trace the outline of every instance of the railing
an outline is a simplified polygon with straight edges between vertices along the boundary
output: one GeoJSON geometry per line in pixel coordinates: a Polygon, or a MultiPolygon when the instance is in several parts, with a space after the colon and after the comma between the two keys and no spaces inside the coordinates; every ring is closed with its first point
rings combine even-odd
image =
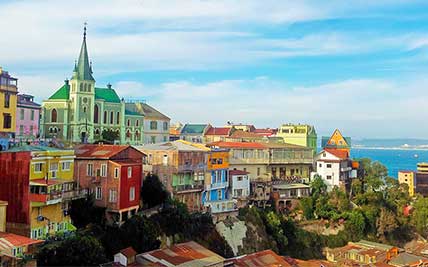
{"type": "Polygon", "coordinates": [[[179,165],[177,169],[179,173],[180,172],[204,172],[206,169],[206,165],[195,166],[193,165],[179,165]]]}
{"type": "Polygon", "coordinates": [[[341,168],[340,169],[341,172],[351,171],[352,169],[352,167],[343,167],[341,168]]]}
{"type": "Polygon", "coordinates": [[[205,186],[207,190],[214,189],[225,188],[229,186],[229,183],[227,182],[217,182],[219,183],[210,184],[206,184],[205,186]]]}
{"type": "Polygon", "coordinates": [[[30,198],[29,196],[30,201],[35,202],[42,202],[46,204],[46,205],[50,205],[62,202],[64,200],[70,200],[74,199],[83,198],[88,194],[88,189],[83,189],[79,190],[74,190],[62,192],[61,191],[57,192],[52,192],[48,194],[42,194],[30,193],[30,198]]]}
{"type": "Polygon", "coordinates": [[[245,158],[231,157],[229,160],[229,164],[267,164],[269,163],[269,159],[265,158],[245,158]]]}
{"type": "Polygon", "coordinates": [[[177,193],[193,190],[201,190],[203,189],[203,185],[201,184],[194,184],[190,185],[181,185],[173,186],[173,191],[177,193]]]}
{"type": "Polygon", "coordinates": [[[206,201],[205,205],[209,211],[213,214],[217,213],[228,212],[237,211],[238,209],[236,200],[231,199],[231,200],[210,201],[206,201]]]}
{"type": "Polygon", "coordinates": [[[313,159],[311,158],[271,158],[269,161],[270,164],[311,164],[313,163],[313,159]]]}

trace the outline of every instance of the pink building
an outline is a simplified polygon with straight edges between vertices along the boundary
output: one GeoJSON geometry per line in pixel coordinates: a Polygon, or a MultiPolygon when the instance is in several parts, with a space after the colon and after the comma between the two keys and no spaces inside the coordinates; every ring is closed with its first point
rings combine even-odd
{"type": "Polygon", "coordinates": [[[41,106],[34,102],[34,97],[31,95],[22,94],[18,94],[17,106],[16,117],[16,139],[19,140],[25,141],[29,140],[33,140],[38,137],[39,133],[39,121],[41,106]]]}

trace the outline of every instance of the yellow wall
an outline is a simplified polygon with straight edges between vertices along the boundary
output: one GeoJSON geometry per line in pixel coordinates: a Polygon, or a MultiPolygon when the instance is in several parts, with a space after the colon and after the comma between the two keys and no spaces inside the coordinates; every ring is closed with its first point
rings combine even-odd
{"type": "Polygon", "coordinates": [[[5,232],[6,230],[6,218],[7,202],[3,201],[0,201],[0,232],[5,232]]]}
{"type": "Polygon", "coordinates": [[[31,233],[33,233],[33,230],[42,229],[44,235],[48,234],[46,233],[47,229],[48,223],[51,223],[52,227],[51,226],[48,233],[53,234],[57,231],[57,223],[70,223],[71,221],[70,216],[65,216],[62,207],[62,203],[58,203],[56,204],[49,205],[38,207],[31,207],[31,215],[30,219],[31,233]],[[38,216],[44,216],[50,220],[38,221],[37,218],[38,216]]]}
{"type": "Polygon", "coordinates": [[[207,165],[207,169],[209,170],[218,169],[222,169],[229,168],[229,153],[228,151],[224,151],[218,152],[214,151],[208,154],[207,165]],[[223,164],[214,164],[213,166],[211,159],[222,159],[223,164]]]}
{"type": "MultiPolygon", "coordinates": [[[[16,91],[17,90],[13,89],[15,91],[10,91],[11,95],[10,96],[10,103],[9,108],[5,108],[4,106],[5,92],[1,90],[0,91],[0,111],[1,109],[0,116],[0,132],[3,132],[14,133],[16,128],[16,119],[17,99],[16,91]],[[4,129],[3,126],[3,113],[8,113],[12,116],[11,127],[10,129],[4,129]]],[[[0,88],[0,89],[4,89],[5,88],[0,88]]]]}
{"type": "Polygon", "coordinates": [[[56,179],[59,179],[69,181],[73,181],[74,167],[74,150],[64,150],[62,151],[49,151],[33,152],[33,155],[30,168],[30,180],[41,179],[45,178],[48,172],[48,178],[51,179],[52,177],[52,172],[49,171],[49,164],[58,164],[58,168],[56,176],[56,179]],[[70,162],[69,170],[62,170],[62,162],[70,162]],[[35,169],[36,163],[42,163],[42,169],[40,172],[36,172],[35,169]]]}
{"type": "Polygon", "coordinates": [[[398,176],[398,180],[400,184],[403,183],[408,185],[409,189],[409,194],[412,198],[413,197],[415,193],[414,190],[414,172],[405,172],[399,171],[398,176]]]}

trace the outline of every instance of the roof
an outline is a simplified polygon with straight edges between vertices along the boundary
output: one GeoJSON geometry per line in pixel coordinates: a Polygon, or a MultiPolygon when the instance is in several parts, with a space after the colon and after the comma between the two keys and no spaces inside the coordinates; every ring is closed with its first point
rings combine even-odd
{"type": "Polygon", "coordinates": [[[294,148],[298,149],[311,150],[311,148],[294,144],[286,143],[268,142],[266,144],[267,147],[272,148],[294,148]]]}
{"type": "Polygon", "coordinates": [[[360,240],[359,242],[355,242],[354,245],[362,247],[370,248],[374,248],[386,251],[390,251],[389,250],[395,247],[390,245],[374,242],[373,242],[365,240],[360,240]]]}
{"type": "Polygon", "coordinates": [[[249,174],[249,172],[241,170],[229,170],[229,174],[232,175],[245,175],[249,174]]]}
{"type": "Polygon", "coordinates": [[[249,132],[241,130],[237,130],[233,132],[230,137],[233,138],[249,138],[262,139],[262,135],[251,132],[249,132]]]}
{"type": "Polygon", "coordinates": [[[129,111],[137,113],[141,115],[143,115],[148,119],[156,119],[169,120],[170,118],[157,110],[151,106],[145,103],[140,102],[137,102],[133,103],[126,103],[125,105],[125,109],[129,111]]]}
{"type": "Polygon", "coordinates": [[[205,129],[210,125],[208,124],[185,124],[181,130],[181,134],[204,134],[205,129]]]}
{"type": "Polygon", "coordinates": [[[138,255],[138,257],[142,257],[146,260],[153,263],[157,263],[162,262],[166,266],[177,266],[200,267],[209,266],[220,263],[223,263],[225,259],[213,252],[205,248],[199,244],[193,241],[177,244],[171,247],[163,249],[159,249],[138,255]]]}
{"type": "Polygon", "coordinates": [[[127,257],[128,258],[135,257],[137,254],[135,250],[131,247],[127,247],[127,248],[120,250],[120,253],[127,257]]]}
{"type": "Polygon", "coordinates": [[[277,133],[278,129],[264,128],[262,129],[255,129],[253,132],[256,134],[263,136],[269,136],[273,135],[277,133]]]}
{"type": "Polygon", "coordinates": [[[95,88],[95,99],[99,99],[103,100],[107,102],[114,103],[120,103],[121,101],[115,90],[112,88],[95,88]]]}
{"type": "Polygon", "coordinates": [[[86,42],[86,26],[84,29],[84,35],[80,51],[80,53],[77,66],[75,66],[74,73],[74,77],[81,80],[89,80],[94,81],[94,79],[92,75],[92,69],[89,63],[89,59],[88,54],[86,42]]]}
{"type": "Polygon", "coordinates": [[[281,184],[274,184],[273,183],[272,188],[277,189],[288,189],[305,188],[310,188],[310,186],[305,184],[298,183],[294,183],[286,184],[288,183],[285,183],[281,184]]]}
{"type": "Polygon", "coordinates": [[[0,232],[0,251],[3,250],[11,248],[16,247],[28,246],[34,244],[39,244],[45,242],[42,240],[37,240],[31,239],[27,237],[10,233],[4,232],[0,232]]]}
{"type": "Polygon", "coordinates": [[[4,152],[25,152],[42,151],[64,151],[64,150],[53,147],[45,146],[38,146],[28,145],[25,145],[21,146],[17,146],[13,147],[6,151],[1,151],[4,152]]]}
{"type": "Polygon", "coordinates": [[[181,140],[178,140],[174,141],[168,142],[153,144],[147,144],[143,146],[141,146],[135,147],[141,151],[150,150],[159,150],[163,151],[165,150],[192,151],[199,152],[204,151],[208,151],[209,149],[208,148],[199,146],[194,143],[188,142],[181,140]]]}
{"type": "Polygon", "coordinates": [[[33,98],[33,96],[31,95],[22,94],[18,94],[17,105],[17,107],[26,107],[30,108],[39,109],[41,108],[41,105],[33,101],[30,101],[26,100],[29,98],[33,98]]]}
{"type": "Polygon", "coordinates": [[[255,142],[229,142],[219,141],[217,142],[213,142],[207,145],[211,147],[231,148],[254,149],[265,149],[268,147],[263,144],[255,142]]]}
{"type": "Polygon", "coordinates": [[[403,253],[400,253],[389,262],[391,265],[398,266],[407,266],[411,263],[413,263],[422,260],[428,260],[428,258],[420,256],[419,256],[405,252],[401,252],[403,253]]]}
{"type": "Polygon", "coordinates": [[[340,159],[348,159],[349,157],[349,153],[346,151],[337,149],[327,148],[322,151],[324,151],[329,153],[335,156],[340,159]]]}
{"type": "Polygon", "coordinates": [[[68,83],[66,83],[56,91],[53,95],[49,97],[49,100],[67,100],[69,99],[70,87],[68,83]]]}
{"type": "Polygon", "coordinates": [[[235,264],[236,267],[279,267],[277,266],[286,267],[291,267],[292,265],[287,262],[284,258],[278,255],[271,250],[266,250],[262,251],[251,254],[238,258],[234,260],[235,264]]]}
{"type": "Polygon", "coordinates": [[[85,144],[83,145],[79,145],[75,146],[75,152],[76,158],[91,158],[104,159],[108,159],[121,152],[125,150],[126,149],[130,148],[135,149],[131,146],[127,145],[116,145],[94,144],[85,144]]]}
{"type": "Polygon", "coordinates": [[[413,173],[416,171],[408,170],[400,170],[397,172],[402,173],[413,173]]]}
{"type": "Polygon", "coordinates": [[[140,116],[145,116],[137,112],[126,109],[125,110],[125,115],[140,116]]]}
{"type": "Polygon", "coordinates": [[[223,135],[228,136],[230,134],[231,128],[227,127],[210,127],[205,134],[206,135],[223,135]]]}

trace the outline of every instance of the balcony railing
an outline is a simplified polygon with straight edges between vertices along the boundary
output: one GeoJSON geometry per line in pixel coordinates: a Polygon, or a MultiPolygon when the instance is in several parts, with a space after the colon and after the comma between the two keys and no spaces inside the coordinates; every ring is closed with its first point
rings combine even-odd
{"type": "Polygon", "coordinates": [[[232,199],[232,200],[209,201],[208,200],[205,204],[205,205],[209,211],[213,214],[218,213],[228,212],[237,211],[238,209],[237,205],[237,201],[232,199]]]}
{"type": "Polygon", "coordinates": [[[84,189],[80,190],[74,190],[61,192],[61,191],[56,192],[52,192],[48,194],[44,194],[30,193],[30,201],[35,202],[41,202],[47,204],[45,205],[50,205],[59,203],[63,201],[64,200],[71,200],[86,197],[88,193],[88,189],[84,189]]]}
{"type": "Polygon", "coordinates": [[[203,189],[203,185],[201,184],[194,184],[190,185],[181,185],[173,186],[173,191],[176,193],[183,193],[187,191],[197,190],[201,190],[203,189]]]}
{"type": "Polygon", "coordinates": [[[180,172],[204,172],[206,169],[206,165],[196,165],[198,166],[192,165],[179,165],[177,169],[179,173],[180,172]]]}
{"type": "Polygon", "coordinates": [[[210,184],[206,184],[205,186],[207,190],[217,189],[224,188],[228,187],[229,185],[229,183],[227,182],[217,182],[219,183],[210,184]]]}
{"type": "Polygon", "coordinates": [[[313,163],[313,159],[311,158],[271,158],[269,161],[270,164],[311,164],[313,163]]]}

